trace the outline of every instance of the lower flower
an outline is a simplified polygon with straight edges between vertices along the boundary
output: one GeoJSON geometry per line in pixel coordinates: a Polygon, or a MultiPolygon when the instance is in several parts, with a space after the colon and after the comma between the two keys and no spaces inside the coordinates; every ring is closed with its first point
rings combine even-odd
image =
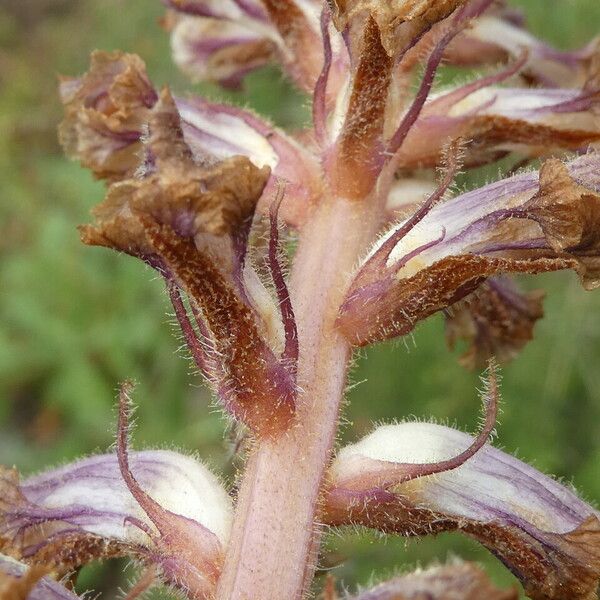
{"type": "Polygon", "coordinates": [[[327,505],[327,521],[332,525],[358,524],[407,536],[457,530],[479,541],[503,562],[522,581],[527,595],[535,600],[593,600],[600,580],[600,513],[581,500],[569,489],[513,457],[487,444],[463,462],[452,460],[474,444],[470,436],[454,429],[436,424],[416,422],[382,426],[360,441],[341,450],[331,468],[332,486],[327,505]],[[448,470],[421,477],[417,472],[434,473],[435,464],[451,464],[448,470]]]}

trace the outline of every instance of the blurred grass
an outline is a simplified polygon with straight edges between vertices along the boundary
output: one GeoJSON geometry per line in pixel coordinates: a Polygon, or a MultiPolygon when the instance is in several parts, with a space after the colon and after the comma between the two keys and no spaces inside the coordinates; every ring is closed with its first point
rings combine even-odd
{"type": "MultiPolygon", "coordinates": [[[[178,352],[179,342],[166,315],[167,305],[160,282],[134,260],[80,245],[75,225],[87,221],[89,208],[103,197],[103,188],[88,173],[63,157],[56,141],[55,128],[62,115],[56,93],[56,73],[74,74],[85,71],[92,48],[121,49],[139,53],[147,62],[149,73],[158,86],[168,82],[177,90],[189,89],[220,96],[214,88],[187,85],[170,62],[167,35],[157,26],[162,10],[159,2],[114,0],[4,0],[0,5],[0,261],[0,463],[17,464],[25,474],[112,445],[115,385],[128,376],[139,380],[136,446],[175,446],[199,451],[214,468],[232,472],[222,422],[178,352]]],[[[539,278],[533,285],[549,289],[545,319],[537,327],[537,338],[514,363],[504,368],[504,405],[498,443],[544,470],[568,479],[591,501],[600,499],[600,295],[583,292],[570,274],[539,278]]],[[[419,328],[413,339],[374,348],[358,359],[352,376],[357,385],[350,391],[343,439],[350,440],[369,431],[372,422],[415,416],[452,422],[472,431],[478,416],[477,377],[462,370],[444,346],[442,320],[435,317],[419,328]]],[[[483,562],[498,582],[511,583],[513,578],[481,548],[452,534],[412,542],[366,534],[351,534],[327,537],[328,550],[349,559],[333,571],[349,585],[368,582],[374,570],[378,576],[455,554],[483,562]]],[[[561,47],[578,47],[600,31],[600,4],[595,0],[570,0],[548,6],[548,0],[523,0],[513,3],[526,9],[533,30],[561,47]]],[[[306,105],[273,70],[252,76],[246,95],[229,99],[251,106],[282,124],[297,125],[306,117],[306,105]]],[[[85,569],[79,587],[98,586],[111,598],[120,580],[120,564],[85,569]]]]}

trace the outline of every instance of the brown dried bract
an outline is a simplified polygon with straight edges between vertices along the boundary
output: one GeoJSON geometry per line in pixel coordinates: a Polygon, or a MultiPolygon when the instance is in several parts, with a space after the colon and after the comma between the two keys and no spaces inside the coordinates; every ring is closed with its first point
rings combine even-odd
{"type": "Polygon", "coordinates": [[[600,582],[600,522],[597,517],[591,516],[576,529],[563,534],[551,533],[543,533],[534,537],[517,528],[503,527],[492,523],[486,524],[465,523],[461,528],[468,534],[478,540],[502,559],[520,579],[525,589],[527,596],[533,600],[596,600],[598,586],[600,582]]]}
{"type": "Polygon", "coordinates": [[[363,12],[368,12],[376,22],[380,30],[382,42],[390,56],[408,47],[412,42],[436,23],[447,17],[457,8],[465,4],[467,0],[330,0],[334,10],[334,18],[337,28],[342,29],[357,15],[363,12]]]}
{"type": "Polygon", "coordinates": [[[500,362],[507,362],[513,359],[519,352],[533,337],[533,329],[536,321],[543,316],[543,305],[544,291],[538,290],[524,294],[519,292],[510,282],[493,278],[484,284],[464,301],[453,306],[446,312],[446,337],[449,347],[453,349],[458,339],[466,341],[470,346],[458,361],[468,369],[484,368],[491,357],[495,357],[500,362]]]}
{"type": "Polygon", "coordinates": [[[140,163],[141,137],[151,109],[157,100],[157,95],[146,74],[145,64],[138,56],[119,52],[108,53],[96,51],[92,55],[90,70],[80,78],[61,78],[60,91],[62,101],[65,106],[65,118],[59,128],[59,138],[68,156],[78,160],[85,166],[91,169],[98,178],[117,180],[133,175],[140,163]]]}
{"type": "Polygon", "coordinates": [[[169,92],[164,90],[149,117],[149,138],[146,145],[148,173],[140,178],[132,178],[112,184],[104,201],[93,210],[98,225],[81,227],[82,240],[87,244],[106,246],[135,255],[147,255],[151,250],[140,222],[140,216],[150,217],[156,223],[167,224],[182,237],[193,237],[199,233],[222,235],[234,233],[252,214],[269,176],[269,168],[256,168],[246,157],[238,156],[229,158],[212,166],[199,166],[194,160],[191,152],[184,140],[177,111],[169,92]]]}
{"type": "Polygon", "coordinates": [[[282,55],[281,60],[292,77],[299,87],[311,94],[322,67],[323,57],[321,40],[312,27],[306,15],[297,3],[292,0],[262,0],[270,19],[277,29],[283,40],[289,52],[282,55]]]}
{"type": "Polygon", "coordinates": [[[540,171],[540,190],[524,207],[527,215],[538,222],[550,247],[558,253],[567,253],[578,261],[577,270],[586,289],[592,289],[600,286],[600,194],[579,184],[572,178],[564,164],[555,158],[545,162],[540,171]]]}
{"type": "Polygon", "coordinates": [[[355,600],[483,600],[518,600],[518,593],[515,589],[503,590],[496,588],[481,569],[470,563],[460,563],[458,564],[433,567],[423,571],[411,573],[382,583],[352,598],[355,600]]]}
{"type": "Polygon", "coordinates": [[[337,145],[334,174],[334,186],[341,195],[353,199],[360,199],[368,194],[375,182],[379,165],[386,104],[389,84],[391,76],[392,63],[381,44],[376,24],[372,19],[368,19],[364,28],[360,59],[355,75],[345,123],[337,145]]]}
{"type": "Polygon", "coordinates": [[[375,299],[364,289],[351,291],[341,309],[338,324],[347,337],[356,345],[363,345],[409,333],[419,321],[459,301],[475,290],[485,279],[493,275],[512,272],[533,274],[577,267],[577,262],[571,258],[499,258],[470,255],[450,256],[438,261],[409,278],[397,280],[391,277],[380,292],[380,297],[375,299]]]}
{"type": "Polygon", "coordinates": [[[218,393],[229,411],[256,432],[264,436],[275,434],[288,428],[294,413],[294,388],[287,373],[260,335],[254,315],[249,307],[243,303],[208,256],[198,251],[193,241],[182,239],[167,225],[159,225],[147,218],[142,218],[143,227],[154,252],[162,258],[188,296],[200,309],[214,338],[216,354],[220,357],[221,367],[214,377],[218,393]]]}

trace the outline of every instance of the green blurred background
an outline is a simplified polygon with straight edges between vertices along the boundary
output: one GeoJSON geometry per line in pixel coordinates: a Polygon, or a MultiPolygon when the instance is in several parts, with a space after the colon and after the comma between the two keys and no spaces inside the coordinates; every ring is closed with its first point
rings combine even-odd
{"type": "MultiPolygon", "coordinates": [[[[168,37],[157,25],[163,10],[158,0],[0,0],[0,463],[17,465],[25,474],[109,447],[113,443],[115,386],[127,376],[138,380],[136,447],[175,447],[198,451],[213,468],[232,475],[231,450],[220,418],[181,352],[161,283],[137,261],[80,245],[75,225],[89,220],[88,210],[103,197],[103,186],[77,165],[64,158],[56,140],[56,126],[62,116],[56,93],[56,74],[78,74],[86,69],[91,49],[121,49],[141,54],[155,83],[217,96],[216,88],[189,85],[171,64],[168,37]]],[[[526,281],[527,286],[547,288],[546,317],[536,328],[537,338],[503,373],[504,402],[498,443],[541,469],[570,481],[591,501],[600,499],[600,293],[583,293],[573,275],[562,274],[526,281]]],[[[415,416],[449,422],[472,431],[480,411],[476,395],[477,375],[465,372],[445,347],[442,318],[436,317],[423,324],[408,342],[384,345],[362,354],[354,371],[343,435],[348,440],[366,433],[374,422],[415,416]]],[[[344,561],[331,571],[350,587],[377,577],[455,555],[482,562],[500,584],[515,582],[496,560],[475,545],[452,534],[411,542],[356,532],[328,537],[323,565],[344,561]]],[[[599,0],[520,0],[512,3],[526,9],[532,30],[561,47],[578,47],[600,32],[599,0]]],[[[251,77],[245,94],[229,100],[251,106],[283,125],[299,125],[307,115],[307,102],[290,90],[277,71],[267,70],[251,77]]],[[[113,562],[84,569],[78,588],[98,587],[111,600],[122,579],[123,562],[113,562]]],[[[157,590],[151,598],[173,596],[157,590]]]]}

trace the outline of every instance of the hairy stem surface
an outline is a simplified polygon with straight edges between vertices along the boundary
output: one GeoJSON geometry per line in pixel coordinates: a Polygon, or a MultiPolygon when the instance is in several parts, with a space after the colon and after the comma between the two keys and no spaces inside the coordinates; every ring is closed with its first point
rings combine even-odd
{"type": "Polygon", "coordinates": [[[333,325],[352,269],[377,227],[374,207],[339,199],[323,203],[302,232],[290,279],[290,290],[298,325],[300,348],[298,382],[300,389],[296,422],[290,431],[278,439],[259,442],[249,459],[240,489],[233,531],[217,593],[218,600],[301,600],[312,580],[319,543],[319,534],[317,525],[319,496],[325,470],[329,462],[338,424],[340,402],[343,395],[351,349],[333,325]]]}

